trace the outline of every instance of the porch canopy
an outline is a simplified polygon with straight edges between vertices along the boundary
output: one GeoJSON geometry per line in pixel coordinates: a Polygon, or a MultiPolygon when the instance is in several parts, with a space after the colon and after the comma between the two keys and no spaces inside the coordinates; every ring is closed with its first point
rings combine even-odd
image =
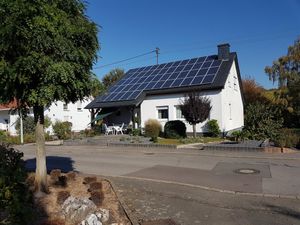
{"type": "Polygon", "coordinates": [[[106,117],[114,113],[115,111],[116,110],[108,112],[106,111],[107,112],[102,112],[98,113],[98,115],[88,124],[94,123],[96,121],[101,120],[106,117]]]}

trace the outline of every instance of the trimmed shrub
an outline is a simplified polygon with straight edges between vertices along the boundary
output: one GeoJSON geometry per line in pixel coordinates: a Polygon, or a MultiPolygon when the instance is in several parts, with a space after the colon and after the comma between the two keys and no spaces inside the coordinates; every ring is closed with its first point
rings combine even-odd
{"type": "Polygon", "coordinates": [[[59,191],[57,194],[57,204],[62,205],[69,196],[70,198],[70,192],[68,191],[59,191]]]}
{"type": "Polygon", "coordinates": [[[167,138],[186,138],[186,126],[182,121],[178,120],[173,120],[175,121],[169,121],[165,124],[164,129],[164,136],[167,138]]]}
{"type": "Polygon", "coordinates": [[[157,138],[159,135],[162,128],[161,129],[161,125],[159,121],[155,119],[150,119],[145,122],[145,136],[150,137],[151,137],[151,138],[153,142],[157,142],[157,138]]]}
{"type": "MultiPolygon", "coordinates": [[[[23,117],[23,130],[24,134],[34,134],[35,132],[35,126],[34,117],[32,116],[25,116],[27,117],[23,117]]],[[[45,129],[49,127],[50,127],[51,123],[51,119],[47,116],[45,116],[44,121],[44,127],[45,129]]],[[[20,118],[18,118],[16,122],[16,126],[15,127],[18,133],[20,133],[20,118]]]]}
{"type": "Polygon", "coordinates": [[[94,202],[93,203],[97,206],[101,206],[102,204],[102,203],[104,196],[102,191],[95,191],[91,192],[91,195],[90,200],[94,202]]]}
{"type": "Polygon", "coordinates": [[[231,136],[234,140],[235,141],[237,142],[241,140],[242,136],[242,131],[238,130],[234,131],[231,133],[231,136]]]}
{"type": "Polygon", "coordinates": [[[221,131],[218,124],[218,121],[213,119],[214,120],[209,120],[207,123],[207,127],[209,135],[213,137],[215,137],[219,136],[221,131]]]}
{"type": "Polygon", "coordinates": [[[56,121],[54,125],[52,126],[53,128],[54,133],[56,134],[59,139],[67,139],[71,137],[71,133],[72,123],[70,122],[64,121],[66,122],[56,121]]]}
{"type": "Polygon", "coordinates": [[[90,183],[90,185],[88,191],[90,192],[97,191],[98,189],[98,191],[102,190],[102,183],[100,182],[94,182],[90,183]]]}
{"type": "Polygon", "coordinates": [[[8,146],[9,145],[0,144],[0,208],[1,218],[7,224],[12,224],[17,225],[24,224],[30,224],[33,218],[33,214],[31,198],[28,188],[26,184],[26,177],[25,164],[22,158],[24,154],[8,146]]]}

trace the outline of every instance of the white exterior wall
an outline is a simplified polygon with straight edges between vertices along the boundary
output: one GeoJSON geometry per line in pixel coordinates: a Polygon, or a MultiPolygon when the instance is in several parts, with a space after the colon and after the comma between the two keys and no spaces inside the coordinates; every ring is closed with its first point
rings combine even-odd
{"type": "Polygon", "coordinates": [[[222,122],[220,126],[221,131],[228,131],[236,129],[238,129],[244,126],[244,110],[241,90],[237,74],[235,63],[234,62],[231,68],[227,79],[224,88],[221,93],[222,105],[221,109],[222,111],[222,122]]]}
{"type": "MultiPolygon", "coordinates": [[[[239,84],[235,63],[233,63],[225,85],[222,90],[216,90],[202,91],[199,95],[208,97],[211,101],[212,108],[210,113],[209,120],[216,119],[222,132],[224,132],[240,128],[244,126],[244,117],[243,104],[241,94],[241,90],[239,84]]],[[[192,132],[192,125],[188,124],[184,119],[176,118],[176,110],[175,106],[179,106],[180,101],[184,99],[184,94],[183,93],[179,94],[171,94],[159,95],[147,96],[141,104],[141,126],[144,127],[144,123],[149,119],[156,119],[161,122],[163,128],[167,121],[174,120],[180,120],[185,122],[187,128],[187,132],[192,132]],[[168,107],[169,111],[169,119],[158,119],[158,114],[157,107],[164,107],[168,107]]],[[[205,132],[205,126],[207,121],[196,125],[196,132],[205,132]]]]}
{"type": "MultiPolygon", "coordinates": [[[[55,103],[52,103],[50,107],[45,110],[45,116],[48,116],[51,120],[52,124],[53,124],[57,121],[68,121],[72,123],[72,131],[78,132],[78,131],[86,129],[91,120],[90,117],[90,113],[88,109],[84,109],[85,106],[91,102],[91,101],[92,100],[88,99],[81,102],[81,110],[77,109],[79,103],[77,102],[68,104],[67,110],[64,110],[63,105],[65,104],[61,101],[59,101],[55,103]]],[[[52,132],[52,128],[51,126],[45,131],[49,131],[51,134],[52,132]]]]}
{"type": "MultiPolygon", "coordinates": [[[[172,120],[180,120],[184,122],[186,126],[188,132],[192,132],[192,125],[188,124],[184,119],[180,118],[176,118],[176,106],[180,105],[180,101],[184,99],[184,93],[180,94],[171,94],[165,95],[147,96],[141,105],[141,126],[144,127],[145,122],[149,119],[156,119],[161,122],[163,128],[166,122],[172,120]],[[169,110],[169,119],[158,119],[157,107],[161,107],[162,106],[167,106],[169,110]]],[[[212,108],[209,119],[216,119],[220,125],[222,121],[221,107],[220,109],[221,103],[221,97],[220,92],[222,91],[216,90],[201,92],[201,96],[205,96],[210,98],[211,102],[212,108]]],[[[196,132],[205,132],[205,126],[207,121],[196,125],[196,132]]]]}
{"type": "MultiPolygon", "coordinates": [[[[66,110],[63,109],[63,102],[59,101],[51,104],[51,106],[44,111],[44,115],[49,117],[53,125],[57,120],[62,121],[68,121],[72,123],[72,131],[76,132],[88,128],[88,124],[90,123],[90,113],[88,109],[84,109],[85,106],[91,102],[91,99],[87,99],[82,102],[81,106],[82,110],[77,110],[78,103],[68,103],[68,109],[66,110]]],[[[11,135],[17,135],[17,132],[15,128],[15,123],[19,116],[17,114],[13,114],[8,110],[2,110],[0,113],[0,130],[7,130],[5,120],[7,118],[9,122],[8,129],[11,135]]],[[[48,131],[52,134],[52,126],[45,130],[48,131]]],[[[32,112],[28,115],[33,116],[32,112]]]]}

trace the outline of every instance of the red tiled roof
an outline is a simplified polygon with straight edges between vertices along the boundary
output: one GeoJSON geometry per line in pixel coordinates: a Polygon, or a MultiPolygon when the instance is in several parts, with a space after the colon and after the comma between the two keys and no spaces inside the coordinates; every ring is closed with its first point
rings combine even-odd
{"type": "Polygon", "coordinates": [[[16,108],[17,106],[17,101],[15,100],[13,101],[12,101],[8,103],[4,104],[0,104],[0,110],[7,109],[16,108]]]}

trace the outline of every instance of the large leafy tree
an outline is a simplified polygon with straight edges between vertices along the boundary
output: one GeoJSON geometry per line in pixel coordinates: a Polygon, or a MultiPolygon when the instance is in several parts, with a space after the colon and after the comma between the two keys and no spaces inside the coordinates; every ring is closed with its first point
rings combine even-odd
{"type": "Polygon", "coordinates": [[[248,77],[247,78],[242,80],[242,84],[244,97],[245,103],[246,106],[252,103],[259,102],[263,104],[269,102],[269,100],[266,95],[265,93],[265,89],[256,82],[254,78],[248,77]]]}
{"type": "Polygon", "coordinates": [[[44,107],[49,105],[54,101],[61,100],[67,102],[74,102],[81,99],[90,94],[91,70],[93,63],[96,59],[96,52],[99,47],[97,37],[97,25],[88,18],[85,13],[85,6],[81,0],[1,0],[0,5],[0,82],[1,96],[2,100],[8,102],[14,99],[18,100],[18,108],[32,107],[36,126],[36,155],[37,161],[35,182],[37,191],[47,192],[45,145],[44,126],[44,107]]]}
{"type": "Polygon", "coordinates": [[[211,106],[211,100],[206,97],[201,97],[198,93],[194,92],[190,92],[192,93],[188,93],[184,100],[181,103],[180,108],[182,112],[182,114],[188,123],[192,125],[193,127],[193,136],[196,137],[196,124],[204,122],[209,116],[212,107],[211,106]]]}
{"type": "Polygon", "coordinates": [[[294,45],[293,45],[288,48],[288,52],[286,56],[281,56],[278,60],[274,61],[272,66],[266,66],[265,71],[269,76],[269,77],[273,82],[277,81],[279,86],[279,90],[273,95],[281,100],[279,101],[284,104],[286,111],[287,112],[291,113],[294,117],[292,126],[300,126],[300,38],[295,41],[294,45]]]}
{"type": "Polygon", "coordinates": [[[123,69],[122,69],[117,68],[112,70],[103,77],[102,82],[104,84],[105,88],[108,88],[122,78],[124,75],[125,74],[123,69]]]}

